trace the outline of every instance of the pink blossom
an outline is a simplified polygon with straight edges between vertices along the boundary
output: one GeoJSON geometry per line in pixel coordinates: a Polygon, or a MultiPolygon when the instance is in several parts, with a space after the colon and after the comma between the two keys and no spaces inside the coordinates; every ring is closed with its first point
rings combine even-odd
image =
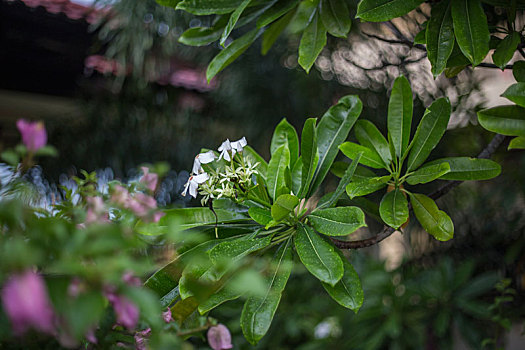
{"type": "Polygon", "coordinates": [[[209,345],[213,350],[217,350],[230,349],[233,347],[231,341],[231,335],[227,327],[219,323],[217,326],[210,327],[207,333],[207,337],[209,345]]]}
{"type": "Polygon", "coordinates": [[[16,124],[22,136],[22,141],[27,148],[30,152],[34,152],[46,145],[47,141],[47,133],[45,128],[43,122],[30,122],[23,119],[19,119],[16,124]]]}
{"type": "Polygon", "coordinates": [[[157,204],[155,199],[153,197],[139,192],[140,193],[136,193],[132,199],[128,201],[128,208],[136,215],[140,217],[144,216],[149,213],[150,210],[157,208],[157,204]]]}
{"type": "Polygon", "coordinates": [[[146,350],[147,348],[146,344],[147,336],[148,338],[151,332],[151,328],[147,328],[147,329],[135,333],[134,337],[135,341],[135,346],[136,350],[146,350]]]}
{"type": "Polygon", "coordinates": [[[111,197],[111,201],[116,204],[118,204],[125,207],[130,199],[130,195],[127,189],[122,186],[118,185],[116,185],[113,192],[111,197]]]}
{"type": "Polygon", "coordinates": [[[167,311],[166,311],[162,313],[163,320],[167,323],[170,323],[172,320],[172,315],[171,310],[168,306],[167,311]]]}
{"type": "Polygon", "coordinates": [[[12,276],[6,283],[2,291],[2,297],[3,307],[10,321],[15,334],[20,335],[26,332],[30,327],[46,333],[53,333],[54,329],[53,321],[54,319],[54,313],[48,297],[47,291],[44,280],[40,275],[28,270],[22,274],[12,276]]]}
{"type": "Polygon", "coordinates": [[[98,342],[97,338],[96,338],[94,329],[92,328],[91,328],[85,333],[85,337],[87,341],[93,344],[97,344],[98,342]]]}
{"type": "Polygon", "coordinates": [[[134,329],[138,323],[139,317],[139,310],[137,306],[126,297],[110,292],[105,294],[107,298],[112,305],[116,315],[117,323],[129,329],[134,329]]]}
{"type": "Polygon", "coordinates": [[[142,170],[144,174],[140,179],[139,182],[143,184],[152,192],[154,192],[157,186],[158,182],[158,175],[154,173],[149,173],[149,168],[147,167],[141,167],[142,170]]]}
{"type": "Polygon", "coordinates": [[[109,216],[107,210],[105,212],[104,203],[101,197],[88,197],[86,200],[88,204],[88,210],[87,208],[85,223],[90,224],[88,223],[103,222],[109,222],[109,216]]]}
{"type": "Polygon", "coordinates": [[[158,211],[153,214],[153,222],[155,223],[159,222],[159,221],[162,217],[166,215],[166,213],[159,211],[158,211]]]}
{"type": "Polygon", "coordinates": [[[134,276],[133,272],[129,271],[127,273],[126,271],[122,277],[122,279],[127,285],[132,286],[139,287],[143,284],[142,283],[139,277],[134,276]]]}

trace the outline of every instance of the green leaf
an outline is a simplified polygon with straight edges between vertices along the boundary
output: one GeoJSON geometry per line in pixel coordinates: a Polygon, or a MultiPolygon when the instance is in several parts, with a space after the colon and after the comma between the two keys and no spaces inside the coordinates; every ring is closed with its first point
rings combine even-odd
{"type": "Polygon", "coordinates": [[[270,149],[270,153],[274,154],[278,148],[282,145],[287,144],[290,152],[290,162],[289,167],[292,168],[295,164],[299,156],[299,139],[296,131],[294,127],[284,118],[276,127],[272,137],[270,149]]]}
{"type": "Polygon", "coordinates": [[[444,163],[432,165],[430,166],[424,167],[416,171],[411,175],[407,177],[406,182],[411,185],[422,184],[430,182],[435,180],[446,174],[451,171],[449,163],[444,162],[444,163]]]}
{"type": "Polygon", "coordinates": [[[481,4],[480,0],[454,0],[452,3],[452,14],[454,30],[457,42],[462,52],[475,67],[483,61],[489,50],[490,33],[488,27],[487,18],[481,4]]]}
{"type": "Polygon", "coordinates": [[[453,50],[455,41],[451,11],[451,1],[442,1],[432,6],[431,15],[426,32],[426,41],[428,58],[432,65],[432,72],[435,78],[442,73],[446,67],[446,64],[453,50]]]}
{"type": "Polygon", "coordinates": [[[364,146],[351,142],[345,142],[338,147],[344,155],[351,159],[355,159],[359,153],[362,153],[362,157],[361,157],[359,162],[362,164],[373,168],[380,169],[385,167],[382,160],[377,153],[370,149],[364,146]]]}
{"type": "Polygon", "coordinates": [[[336,208],[332,208],[315,210],[311,214],[307,216],[310,224],[319,232],[329,236],[345,236],[351,234],[361,227],[366,227],[364,212],[359,207],[338,207],[336,208]]]}
{"type": "Polygon", "coordinates": [[[243,293],[239,289],[231,288],[227,280],[219,289],[218,289],[207,299],[199,304],[198,308],[199,314],[203,315],[208,312],[225,302],[239,298],[243,293]]]}
{"type": "Polygon", "coordinates": [[[299,204],[299,200],[296,196],[289,194],[282,194],[277,198],[272,206],[271,211],[271,215],[276,222],[280,221],[287,217],[295,208],[299,204]]]}
{"type": "Polygon", "coordinates": [[[384,164],[384,167],[388,167],[392,159],[388,143],[385,138],[380,132],[377,128],[372,122],[365,120],[361,120],[356,123],[356,126],[354,132],[360,144],[374,151],[382,160],[384,164]]]}
{"type": "Polygon", "coordinates": [[[301,137],[301,155],[303,166],[302,172],[301,187],[298,196],[300,198],[304,198],[307,196],[309,188],[319,161],[317,142],[316,118],[310,118],[305,121],[301,137]]]}
{"type": "Polygon", "coordinates": [[[257,27],[260,28],[266,26],[290,11],[296,7],[301,0],[277,0],[273,6],[268,9],[261,15],[257,21],[257,27]]]}
{"type": "Polygon", "coordinates": [[[387,123],[389,136],[392,141],[397,157],[401,158],[407,149],[409,142],[413,109],[412,92],[409,81],[403,76],[399,76],[394,83],[391,94],[388,107],[388,116],[387,123]]]}
{"type": "Polygon", "coordinates": [[[510,142],[508,148],[508,150],[515,149],[525,149],[525,137],[521,136],[519,137],[513,138],[510,142]]]}
{"type": "Polygon", "coordinates": [[[224,45],[231,32],[234,28],[242,13],[252,0],[244,0],[235,10],[231,15],[230,14],[229,20],[221,36],[220,41],[220,46],[221,44],[224,48],[224,45]]]}
{"type": "Polygon", "coordinates": [[[385,194],[381,200],[379,209],[380,213],[382,219],[387,225],[397,229],[405,223],[408,219],[409,213],[408,206],[408,202],[400,189],[396,187],[396,189],[392,191],[385,194]]]}
{"type": "Polygon", "coordinates": [[[266,226],[272,219],[271,211],[269,209],[256,207],[250,207],[248,211],[250,217],[255,221],[261,225],[266,226]]]}
{"type": "Polygon", "coordinates": [[[208,84],[212,78],[230,64],[238,57],[261,35],[263,31],[262,29],[254,29],[235,40],[218,54],[210,63],[207,68],[206,75],[208,84]]]}
{"type": "Polygon", "coordinates": [[[261,54],[265,56],[280,35],[288,26],[295,15],[295,10],[291,11],[274,23],[273,22],[264,33],[263,36],[261,48],[261,54]]]}
{"type": "Polygon", "coordinates": [[[520,34],[514,31],[509,34],[499,43],[492,56],[493,62],[499,67],[504,70],[508,62],[512,59],[517,48],[521,40],[520,34]]]}
{"type": "Polygon", "coordinates": [[[216,265],[222,262],[228,262],[231,266],[246,256],[252,253],[268,246],[271,241],[271,234],[264,237],[252,237],[252,234],[247,236],[243,236],[239,238],[226,241],[215,246],[208,251],[208,254],[213,264],[216,265]]]}
{"type": "Polygon", "coordinates": [[[302,183],[302,169],[303,171],[302,157],[299,157],[292,170],[291,176],[292,178],[292,191],[294,194],[298,194],[300,192],[302,183]]]}
{"type": "Polygon", "coordinates": [[[311,273],[320,280],[333,286],[342,278],[344,272],[343,263],[341,259],[336,251],[334,246],[323,239],[309,226],[299,223],[297,233],[295,237],[295,247],[298,255],[301,261],[309,271],[311,273]]]}
{"type": "Polygon", "coordinates": [[[371,22],[381,22],[390,20],[394,18],[402,16],[413,10],[425,1],[423,0],[362,0],[358,6],[356,17],[371,22]]]}
{"type": "Polygon", "coordinates": [[[422,26],[423,28],[416,34],[413,40],[414,45],[415,44],[419,44],[426,45],[426,34],[428,21],[427,21],[422,24],[422,26]]]}
{"type": "Polygon", "coordinates": [[[427,232],[438,240],[442,241],[446,241],[453,238],[454,228],[452,221],[448,215],[442,211],[440,211],[434,201],[430,198],[421,194],[410,194],[411,203],[416,217],[422,226],[427,232]]]}
{"type": "Polygon", "coordinates": [[[431,152],[438,144],[445,132],[450,118],[451,110],[451,105],[447,98],[440,98],[432,103],[432,104],[426,111],[418,126],[412,142],[413,143],[411,148],[407,163],[407,171],[409,172],[419,167],[427,158],[431,152]]]}
{"type": "Polygon", "coordinates": [[[326,283],[322,283],[323,287],[332,298],[343,307],[350,309],[357,313],[364,301],[364,295],[359,277],[353,266],[348,262],[346,258],[342,257],[344,268],[344,274],[340,281],[334,286],[332,286],[326,283]]]}
{"type": "Polygon", "coordinates": [[[15,151],[11,150],[5,150],[7,151],[3,151],[0,156],[2,160],[3,160],[7,163],[12,166],[16,166],[20,161],[20,157],[19,156],[15,151]]]}
{"type": "MultiPolygon", "coordinates": [[[[354,173],[352,180],[355,181],[359,181],[374,177],[377,175],[371,170],[367,168],[358,165],[354,173]]],[[[333,163],[333,164],[330,170],[335,176],[340,178],[343,177],[347,169],[350,164],[346,162],[341,161],[337,161],[333,163]]]]}
{"type": "Polygon", "coordinates": [[[517,104],[518,106],[525,107],[525,83],[521,83],[519,82],[515,84],[514,84],[507,88],[505,92],[500,96],[502,96],[517,104]]]}
{"type": "Polygon", "coordinates": [[[50,145],[47,145],[39,149],[35,152],[35,156],[45,156],[56,157],[58,156],[58,152],[56,148],[55,147],[50,145]]]}
{"type": "Polygon", "coordinates": [[[196,27],[187,29],[179,38],[178,41],[184,45],[193,46],[202,46],[207,45],[219,39],[223,31],[223,27],[217,27],[196,27]]]}
{"type": "Polygon", "coordinates": [[[301,38],[299,49],[299,57],[298,62],[304,70],[308,73],[326,44],[327,37],[326,34],[327,32],[319,16],[318,12],[316,12],[312,19],[305,29],[301,38]]]}
{"type": "MultiPolygon", "coordinates": [[[[179,229],[183,230],[201,226],[215,224],[216,222],[216,218],[212,211],[208,208],[201,207],[199,208],[183,208],[163,210],[166,215],[161,218],[159,222],[159,226],[164,226],[165,228],[170,220],[176,219],[179,224],[179,229]]],[[[218,223],[244,221],[248,219],[247,217],[242,214],[229,211],[230,210],[216,209],[215,211],[218,223]]]]}
{"type": "Polygon", "coordinates": [[[263,296],[255,296],[248,298],[244,305],[241,316],[240,322],[243,333],[246,338],[253,346],[265,335],[269,328],[280,301],[282,293],[284,290],[293,266],[291,246],[291,241],[287,240],[280,246],[275,255],[272,266],[271,273],[268,277],[267,282],[267,289],[263,296]]]}
{"type": "Polygon", "coordinates": [[[443,158],[435,160],[424,165],[422,168],[430,165],[439,164],[445,162],[449,163],[451,169],[452,170],[439,178],[446,180],[456,180],[460,181],[477,180],[486,180],[491,179],[499,175],[501,171],[501,168],[499,164],[489,159],[481,159],[465,157],[450,157],[448,158],[443,158]]]}
{"type": "Polygon", "coordinates": [[[350,199],[357,197],[364,196],[377,191],[385,187],[387,183],[391,178],[391,176],[384,176],[380,177],[376,177],[358,180],[350,183],[346,186],[346,192],[350,199]]]}
{"type": "Polygon", "coordinates": [[[256,162],[260,163],[257,168],[257,170],[264,180],[266,177],[267,172],[268,168],[268,163],[250,146],[245,146],[243,152],[247,159],[253,164],[258,163],[256,162]]]}
{"type": "Polygon", "coordinates": [[[181,10],[197,15],[223,14],[232,12],[241,5],[243,0],[184,0],[179,2],[175,9],[181,10]]]}
{"type": "Polygon", "coordinates": [[[507,106],[500,106],[479,111],[477,114],[480,125],[487,130],[504,135],[519,136],[525,136],[525,108],[513,105],[507,106]]]}
{"type": "Polygon", "coordinates": [[[317,209],[324,208],[329,208],[337,204],[337,202],[341,196],[344,192],[346,187],[352,179],[362,154],[360,152],[357,156],[347,168],[336,189],[329,199],[325,202],[323,204],[319,204],[317,209]]]}
{"type": "Polygon", "coordinates": [[[354,95],[347,95],[340,99],[336,105],[327,110],[321,119],[317,128],[317,141],[319,156],[319,165],[315,173],[313,183],[309,191],[310,195],[314,193],[324,180],[330,168],[338,153],[338,146],[346,140],[351,129],[358,118],[362,110],[362,103],[358,97],[354,95]]]}
{"type": "Polygon", "coordinates": [[[286,186],[285,179],[285,173],[289,163],[290,155],[287,144],[282,144],[273,154],[268,167],[267,178],[266,180],[269,194],[272,199],[276,199],[278,195],[280,188],[286,186]]]}
{"type": "Polygon", "coordinates": [[[517,82],[525,82],[525,61],[518,61],[513,64],[513,75],[517,82]]]}
{"type": "Polygon", "coordinates": [[[324,25],[327,29],[330,34],[337,37],[345,38],[348,34],[350,30],[351,24],[351,20],[349,11],[345,1],[335,0],[321,0],[320,7],[320,14],[324,25]]]}

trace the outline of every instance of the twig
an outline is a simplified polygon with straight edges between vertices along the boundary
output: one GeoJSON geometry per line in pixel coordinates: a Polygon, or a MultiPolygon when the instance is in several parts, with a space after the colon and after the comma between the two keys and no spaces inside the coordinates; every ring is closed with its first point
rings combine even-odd
{"type": "MultiPolygon", "coordinates": [[[[377,244],[395,232],[396,230],[390,227],[385,226],[382,231],[371,237],[366,239],[354,241],[344,241],[333,238],[331,239],[335,246],[341,249],[359,249],[377,244]]],[[[490,158],[496,150],[505,140],[507,136],[496,134],[490,142],[479,154],[477,158],[486,159],[490,158]]],[[[451,190],[459,185],[463,181],[449,181],[428,196],[435,200],[439,198],[447,193],[451,190]]],[[[411,205],[409,203],[409,210],[411,209],[411,205]]]]}

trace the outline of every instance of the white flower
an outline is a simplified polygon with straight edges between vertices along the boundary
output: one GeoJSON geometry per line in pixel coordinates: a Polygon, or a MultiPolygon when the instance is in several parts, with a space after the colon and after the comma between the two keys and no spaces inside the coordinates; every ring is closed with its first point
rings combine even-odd
{"type": "MultiPolygon", "coordinates": [[[[236,141],[231,143],[231,147],[232,147],[234,151],[241,152],[242,152],[244,148],[247,144],[246,138],[244,137],[242,137],[242,138],[236,141]]],[[[235,155],[235,152],[234,153],[235,155]]]]}
{"type": "Polygon", "coordinates": [[[206,164],[210,163],[217,158],[216,157],[214,153],[214,152],[210,150],[210,151],[203,153],[198,154],[195,158],[194,160],[193,167],[193,174],[198,174],[202,171],[202,167],[201,164],[206,164]]]}
{"type": "Polygon", "coordinates": [[[227,161],[229,161],[231,160],[229,151],[233,152],[232,153],[232,157],[235,153],[235,150],[232,149],[232,145],[229,140],[228,138],[226,141],[224,141],[218,149],[221,153],[219,157],[219,160],[223,158],[227,161]]]}
{"type": "Polygon", "coordinates": [[[184,190],[181,195],[185,197],[189,188],[189,192],[192,197],[196,198],[197,194],[197,189],[199,184],[203,183],[209,179],[209,177],[207,173],[200,173],[202,174],[190,176],[188,181],[185,185],[184,190]]]}

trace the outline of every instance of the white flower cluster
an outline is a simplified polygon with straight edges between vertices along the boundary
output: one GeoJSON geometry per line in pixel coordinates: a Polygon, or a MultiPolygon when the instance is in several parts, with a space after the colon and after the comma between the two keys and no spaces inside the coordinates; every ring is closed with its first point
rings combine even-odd
{"type": "Polygon", "coordinates": [[[220,153],[218,157],[214,151],[210,151],[198,154],[195,158],[191,175],[181,195],[185,196],[188,192],[192,197],[196,198],[197,192],[204,197],[200,201],[204,206],[210,199],[221,198],[223,197],[232,199],[237,201],[243,197],[253,185],[252,176],[258,174],[256,169],[259,163],[252,164],[249,159],[245,157],[243,151],[247,144],[246,138],[244,136],[242,139],[232,142],[228,140],[224,141],[218,149],[220,153]],[[210,164],[207,173],[203,168],[202,164],[210,164]],[[236,153],[240,156],[235,157],[236,153]]]}

